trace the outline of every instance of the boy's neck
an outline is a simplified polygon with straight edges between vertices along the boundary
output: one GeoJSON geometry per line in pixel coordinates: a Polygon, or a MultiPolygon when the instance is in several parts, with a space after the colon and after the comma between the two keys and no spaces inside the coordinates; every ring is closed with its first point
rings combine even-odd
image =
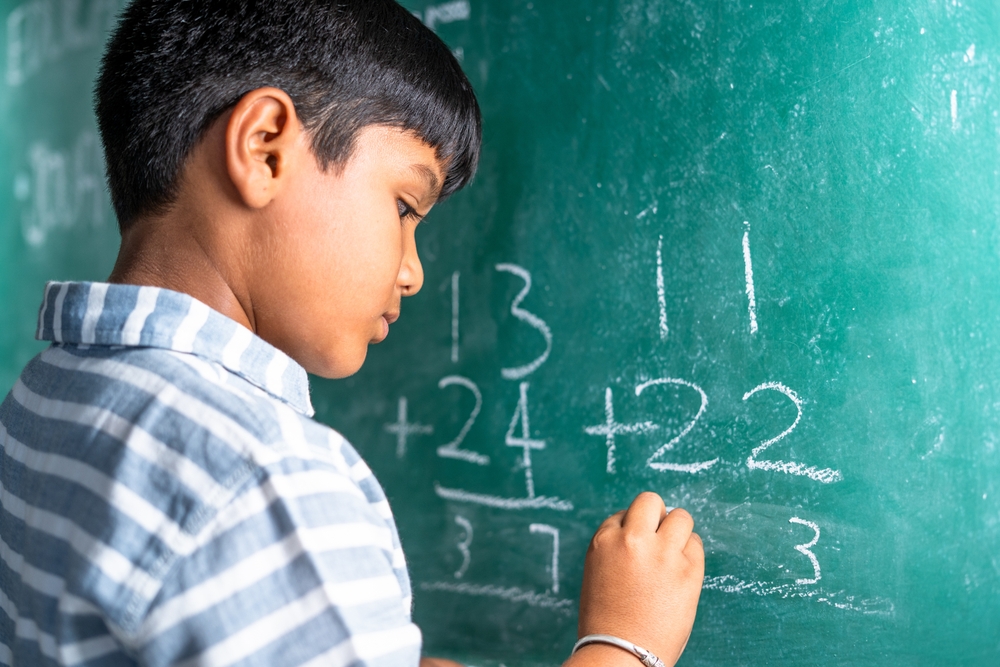
{"type": "Polygon", "coordinates": [[[240,289],[234,272],[218,262],[215,254],[191,227],[199,225],[197,220],[183,221],[176,219],[178,211],[154,218],[138,220],[123,234],[119,256],[107,282],[159,287],[186,294],[193,297],[252,331],[256,331],[249,290],[240,289]]]}
{"type": "Polygon", "coordinates": [[[211,127],[202,142],[192,151],[182,172],[176,201],[163,213],[138,217],[124,230],[118,258],[108,282],[160,287],[189,295],[254,332],[258,332],[246,267],[240,264],[251,262],[253,243],[246,237],[247,223],[234,208],[233,185],[219,174],[225,174],[224,120],[211,127]]]}

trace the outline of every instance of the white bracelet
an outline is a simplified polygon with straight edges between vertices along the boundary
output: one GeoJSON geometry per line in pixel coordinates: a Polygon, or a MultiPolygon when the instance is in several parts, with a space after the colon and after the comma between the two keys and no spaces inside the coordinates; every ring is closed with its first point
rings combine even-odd
{"type": "Polygon", "coordinates": [[[579,639],[574,646],[571,655],[576,653],[579,649],[588,644],[595,643],[603,643],[613,645],[628,651],[636,656],[642,663],[646,667],[666,667],[664,663],[653,653],[632,643],[614,636],[601,634],[591,634],[579,639]]]}

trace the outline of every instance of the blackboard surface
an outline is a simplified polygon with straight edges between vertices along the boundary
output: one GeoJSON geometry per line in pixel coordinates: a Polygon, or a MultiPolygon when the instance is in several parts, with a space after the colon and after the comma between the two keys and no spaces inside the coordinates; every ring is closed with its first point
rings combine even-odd
{"type": "MultiPolygon", "coordinates": [[[[708,0],[463,0],[407,3],[456,50],[480,95],[487,133],[478,181],[435,212],[418,235],[427,281],[358,376],[342,381],[313,380],[318,416],[343,431],[367,457],[391,497],[414,578],[416,617],[429,651],[481,666],[559,665],[575,638],[576,604],[586,543],[601,519],[647,488],[692,511],[707,547],[707,584],[683,665],[996,665],[1000,658],[1000,6],[991,1],[708,0]]],[[[26,3],[0,2],[5,76],[0,85],[0,211],[0,380],[7,386],[37,346],[29,341],[44,279],[104,277],[118,243],[101,183],[88,92],[113,1],[34,0],[26,3]]]]}
{"type": "Polygon", "coordinates": [[[103,156],[91,107],[91,91],[103,45],[121,4],[118,0],[34,0],[19,2],[0,0],[0,197],[0,386],[5,394],[26,362],[43,348],[33,339],[42,292],[46,280],[104,280],[111,271],[120,240],[104,179],[103,156]]]}

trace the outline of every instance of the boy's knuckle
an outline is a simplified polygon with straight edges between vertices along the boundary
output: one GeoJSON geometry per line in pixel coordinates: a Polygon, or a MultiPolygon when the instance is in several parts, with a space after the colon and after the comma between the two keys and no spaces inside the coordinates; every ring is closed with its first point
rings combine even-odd
{"type": "Polygon", "coordinates": [[[613,540],[612,530],[602,527],[596,531],[591,540],[588,550],[590,552],[603,551],[608,545],[609,541],[613,540]]]}
{"type": "Polygon", "coordinates": [[[637,555],[644,552],[648,549],[648,544],[649,540],[644,536],[633,532],[625,532],[622,537],[622,545],[627,553],[631,555],[637,555]]]}

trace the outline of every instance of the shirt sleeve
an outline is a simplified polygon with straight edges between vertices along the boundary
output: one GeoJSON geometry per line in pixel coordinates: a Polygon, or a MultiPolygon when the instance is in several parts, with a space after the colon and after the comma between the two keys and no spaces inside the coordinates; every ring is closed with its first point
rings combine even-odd
{"type": "Polygon", "coordinates": [[[410,618],[408,582],[400,582],[399,570],[405,567],[391,518],[387,521],[348,475],[317,462],[286,460],[259,473],[199,535],[193,551],[174,566],[144,620],[132,648],[141,664],[151,667],[175,666],[252,667],[417,666],[422,636],[410,618]]]}

